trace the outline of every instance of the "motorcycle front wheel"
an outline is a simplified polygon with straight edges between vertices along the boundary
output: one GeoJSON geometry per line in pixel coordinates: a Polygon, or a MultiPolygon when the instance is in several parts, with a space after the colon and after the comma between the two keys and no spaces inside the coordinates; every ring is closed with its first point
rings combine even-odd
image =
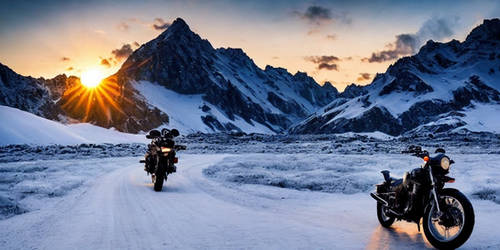
{"type": "Polygon", "coordinates": [[[388,215],[387,208],[381,204],[382,203],[377,202],[377,217],[379,221],[382,226],[387,228],[391,226],[394,222],[395,221],[395,217],[388,215]]]}
{"type": "Polygon", "coordinates": [[[439,195],[440,201],[439,200],[441,213],[437,211],[437,208],[434,203],[426,209],[423,219],[423,227],[424,233],[428,241],[435,247],[439,249],[455,249],[465,243],[472,233],[475,221],[475,217],[472,205],[465,195],[455,189],[447,189],[442,190],[439,195]]]}

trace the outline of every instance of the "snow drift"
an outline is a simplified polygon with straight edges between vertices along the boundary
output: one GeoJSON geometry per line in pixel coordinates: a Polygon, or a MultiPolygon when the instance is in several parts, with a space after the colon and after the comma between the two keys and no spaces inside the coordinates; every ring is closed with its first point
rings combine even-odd
{"type": "Polygon", "coordinates": [[[17,144],[38,144],[42,145],[51,144],[62,144],[67,145],[85,143],[129,143],[133,142],[146,143],[145,135],[137,134],[129,134],[120,132],[112,129],[108,129],[85,123],[65,125],[58,122],[52,121],[21,110],[5,106],[0,106],[0,117],[2,117],[2,121],[0,124],[0,145],[17,144]]]}

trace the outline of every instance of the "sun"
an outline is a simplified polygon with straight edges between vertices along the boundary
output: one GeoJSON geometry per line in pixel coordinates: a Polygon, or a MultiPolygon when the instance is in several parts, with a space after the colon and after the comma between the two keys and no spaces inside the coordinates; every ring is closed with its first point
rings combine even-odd
{"type": "Polygon", "coordinates": [[[89,69],[81,74],[81,79],[80,77],[81,82],[85,87],[90,88],[94,88],[98,86],[104,78],[104,73],[97,69],[89,69]]]}

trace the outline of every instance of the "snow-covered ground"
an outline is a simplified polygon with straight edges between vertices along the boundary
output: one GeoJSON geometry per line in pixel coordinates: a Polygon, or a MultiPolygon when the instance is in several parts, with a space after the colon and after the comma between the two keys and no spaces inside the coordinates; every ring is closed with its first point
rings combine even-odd
{"type": "Polygon", "coordinates": [[[0,145],[19,144],[35,144],[39,145],[54,144],[69,144],[92,143],[129,143],[133,142],[146,143],[146,139],[144,135],[123,133],[112,129],[106,129],[101,127],[86,123],[73,124],[67,125],[40,117],[30,113],[18,109],[0,105],[0,116],[2,119],[0,123],[0,145]]]}
{"type": "MultiPolygon", "coordinates": [[[[373,184],[382,180],[380,169],[389,169],[396,175],[419,165],[420,160],[411,156],[381,153],[368,155],[306,154],[282,154],[260,153],[232,155],[222,154],[181,154],[177,172],[169,177],[163,192],[155,193],[139,162],[139,157],[69,160],[43,160],[32,162],[20,162],[0,163],[0,191],[3,216],[8,218],[0,220],[0,244],[3,249],[111,249],[165,249],[192,248],[199,249],[328,249],[334,248],[351,249],[418,249],[431,247],[417,230],[416,225],[404,222],[396,222],[391,230],[380,227],[375,215],[375,202],[368,194],[373,184]]],[[[450,172],[458,181],[451,185],[460,189],[471,199],[476,213],[476,224],[473,234],[462,248],[467,249],[488,248],[492,249],[500,247],[500,240],[494,228],[500,219],[499,199],[500,179],[497,163],[500,159],[498,154],[451,154],[456,163],[450,172]]]]}

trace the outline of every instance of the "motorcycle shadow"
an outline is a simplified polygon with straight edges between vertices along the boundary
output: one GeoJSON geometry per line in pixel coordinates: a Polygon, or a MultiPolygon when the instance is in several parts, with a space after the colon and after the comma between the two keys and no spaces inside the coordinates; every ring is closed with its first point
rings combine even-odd
{"type": "Polygon", "coordinates": [[[182,186],[169,184],[163,186],[162,190],[158,192],[154,191],[154,184],[149,181],[145,181],[141,183],[140,182],[140,186],[144,187],[145,189],[149,189],[149,191],[157,193],[185,193],[186,191],[182,186]]]}
{"type": "Polygon", "coordinates": [[[385,228],[379,225],[375,229],[371,236],[370,240],[366,248],[367,249],[433,249],[432,245],[426,240],[422,233],[418,231],[416,224],[412,223],[402,222],[395,222],[391,228],[385,228]]]}
{"type": "MultiPolygon", "coordinates": [[[[183,186],[174,185],[170,185],[166,184],[168,185],[164,185],[161,191],[156,193],[183,193],[187,192],[181,187],[183,186]]],[[[147,180],[135,180],[135,178],[134,177],[132,181],[133,185],[139,186],[152,192],[156,192],[154,190],[154,186],[149,179],[147,180]]]]}

